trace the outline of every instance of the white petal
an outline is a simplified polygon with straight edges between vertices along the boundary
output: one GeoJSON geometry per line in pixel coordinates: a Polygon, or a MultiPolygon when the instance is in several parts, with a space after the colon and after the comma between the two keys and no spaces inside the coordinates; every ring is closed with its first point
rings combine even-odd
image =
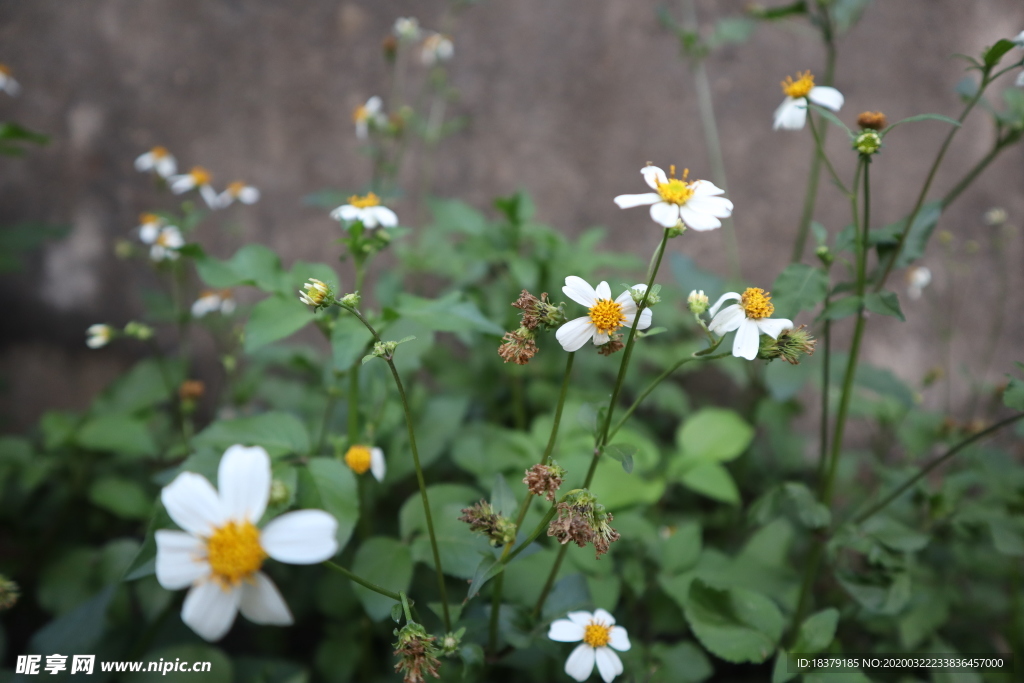
{"type": "Polygon", "coordinates": [[[370,467],[372,475],[380,482],[382,482],[386,473],[386,465],[382,449],[376,447],[371,449],[371,463],[370,467]]]}
{"type": "Polygon", "coordinates": [[[677,225],[679,218],[679,205],[663,202],[659,202],[651,206],[650,215],[653,220],[664,227],[670,228],[677,225]]]}
{"type": "Polygon", "coordinates": [[[692,209],[688,204],[680,207],[680,215],[684,223],[689,227],[697,231],[706,231],[715,229],[721,227],[721,220],[710,214],[697,211],[692,209]]]}
{"type": "Polygon", "coordinates": [[[710,309],[708,313],[713,318],[723,303],[727,300],[741,300],[741,294],[734,292],[728,292],[723,294],[710,309]]]}
{"type": "Polygon", "coordinates": [[[565,285],[562,289],[563,293],[575,302],[588,308],[595,306],[597,296],[595,290],[584,280],[577,276],[569,276],[565,278],[565,285]]]}
{"type": "Polygon", "coordinates": [[[229,190],[225,190],[217,196],[216,203],[218,208],[223,209],[229,207],[234,201],[235,197],[229,190]]]}
{"type": "Polygon", "coordinates": [[[230,628],[237,614],[241,593],[238,589],[223,590],[217,582],[208,581],[192,587],[186,596],[181,613],[182,620],[199,635],[208,641],[216,641],[223,637],[230,628]]]}
{"type": "Polygon", "coordinates": [[[746,319],[746,314],[743,308],[738,305],[733,305],[725,308],[714,317],[709,325],[709,330],[715,334],[722,335],[737,329],[746,319]]]}
{"type": "Polygon", "coordinates": [[[549,629],[548,636],[551,640],[562,642],[577,642],[582,641],[585,631],[585,627],[566,619],[562,619],[552,622],[549,629]]]}
{"type": "Polygon", "coordinates": [[[694,197],[702,197],[719,195],[724,194],[724,190],[718,187],[708,180],[697,180],[692,183],[692,188],[694,192],[694,197]]]}
{"type": "Polygon", "coordinates": [[[631,646],[626,629],[620,626],[616,626],[611,629],[610,635],[609,646],[620,651],[628,651],[631,647],[631,646]]]}
{"type": "Polygon", "coordinates": [[[154,156],[151,151],[138,156],[134,163],[136,170],[141,171],[145,171],[151,169],[154,164],[154,156]]]}
{"type": "Polygon", "coordinates": [[[659,184],[665,184],[668,182],[668,178],[663,170],[657,166],[649,165],[641,169],[641,172],[647,184],[653,189],[657,190],[659,184]]]}
{"type": "Polygon", "coordinates": [[[724,197],[711,196],[697,197],[691,198],[685,206],[695,211],[712,215],[719,218],[723,218],[731,216],[733,209],[733,203],[724,197]]]}
{"type": "Polygon", "coordinates": [[[371,96],[364,105],[367,112],[371,114],[375,113],[381,109],[382,105],[382,99],[378,96],[371,96]]]}
{"type": "Polygon", "coordinates": [[[598,346],[605,344],[609,341],[610,337],[607,333],[595,332],[593,335],[593,345],[598,346]]]}
{"type": "Polygon", "coordinates": [[[181,194],[194,188],[196,184],[194,179],[191,174],[184,174],[169,178],[171,191],[176,194],[181,194]]]}
{"type": "Polygon", "coordinates": [[[595,662],[595,649],[586,644],[580,644],[572,652],[566,662],[565,669],[566,674],[579,682],[585,681],[591,674],[593,670],[595,662]]]}
{"type": "Polygon", "coordinates": [[[353,221],[359,217],[360,211],[358,208],[351,205],[342,205],[331,212],[331,217],[337,220],[353,221]]]}
{"type": "Polygon", "coordinates": [[[205,184],[199,187],[201,195],[210,209],[220,209],[217,192],[209,185],[205,184]]]}
{"type": "Polygon", "coordinates": [[[177,172],[176,160],[171,156],[165,156],[155,163],[155,167],[158,174],[165,179],[173,175],[177,172]]]}
{"type": "Polygon", "coordinates": [[[140,234],[140,240],[146,244],[151,244],[155,242],[159,234],[160,230],[159,225],[153,221],[142,225],[139,230],[140,234]]]}
{"type": "Polygon", "coordinates": [[[572,352],[577,350],[583,346],[593,335],[596,329],[589,317],[585,316],[567,322],[561,326],[556,331],[556,338],[562,346],[565,351],[572,352]]]}
{"type": "Polygon", "coordinates": [[[164,589],[177,590],[190,585],[210,575],[211,568],[204,558],[206,554],[205,544],[198,538],[187,533],[163,529],[155,532],[155,539],[157,547],[156,562],[156,575],[159,583],[164,589]]]}
{"type": "Polygon", "coordinates": [[[601,676],[605,683],[611,683],[615,677],[623,671],[623,666],[618,656],[614,651],[607,647],[596,648],[595,655],[596,663],[601,676]]]}
{"type": "Polygon", "coordinates": [[[1024,71],[1022,71],[1018,76],[1015,82],[1015,85],[1019,87],[1024,87],[1024,71]]]}
{"type": "Polygon", "coordinates": [[[737,329],[734,340],[732,352],[735,357],[741,357],[752,361],[757,355],[759,344],[759,329],[754,321],[744,318],[737,329]]]}
{"type": "Polygon", "coordinates": [[[376,222],[385,227],[393,227],[398,225],[398,218],[394,211],[387,207],[383,206],[376,206],[368,210],[368,213],[372,213],[376,220],[376,222]]]}
{"type": "Polygon", "coordinates": [[[240,445],[234,445],[227,449],[220,462],[218,472],[218,486],[225,514],[231,519],[248,521],[254,524],[258,522],[265,511],[269,496],[271,484],[271,469],[270,460],[266,450],[261,447],[247,447],[240,445]]]}
{"type": "Polygon", "coordinates": [[[161,491],[161,499],[171,518],[179,527],[196,536],[208,536],[214,528],[221,526],[226,519],[220,499],[215,489],[205,477],[191,472],[182,472],[168,485],[161,491]]]}
{"type": "Polygon", "coordinates": [[[774,339],[784,330],[793,328],[793,322],[787,319],[774,319],[767,318],[754,321],[760,332],[766,334],[774,339]]]}
{"type": "Polygon", "coordinates": [[[603,300],[611,300],[611,292],[610,287],[606,281],[601,281],[595,290],[596,298],[603,300]]]}
{"type": "Polygon", "coordinates": [[[808,99],[812,102],[821,106],[838,112],[844,103],[844,97],[836,88],[825,86],[818,86],[811,89],[808,95],[808,99]]]}
{"type": "Polygon", "coordinates": [[[649,205],[661,201],[661,196],[657,193],[646,193],[642,194],[628,194],[620,195],[614,198],[615,204],[621,209],[626,209],[644,205],[649,205]]]}
{"type": "Polygon", "coordinates": [[[590,624],[593,619],[593,615],[589,612],[585,611],[574,611],[567,614],[568,619],[577,624],[585,628],[586,626],[590,624]]]}
{"type": "Polygon", "coordinates": [[[653,311],[649,308],[645,308],[641,313],[640,320],[637,326],[637,330],[644,330],[650,327],[652,320],[653,311]]]}
{"type": "Polygon", "coordinates": [[[593,620],[597,622],[602,623],[608,626],[613,626],[616,622],[615,617],[601,607],[595,610],[593,617],[593,620]]]}
{"type": "Polygon", "coordinates": [[[279,561],[292,564],[314,564],[330,558],[338,552],[336,537],[338,523],[333,516],[323,510],[301,510],[284,514],[271,521],[262,532],[260,540],[261,545],[270,557],[279,561]]]}
{"type": "Polygon", "coordinates": [[[239,609],[246,618],[255,623],[261,624],[287,626],[295,623],[288,607],[276,586],[263,572],[257,572],[252,578],[253,583],[243,583],[241,587],[241,596],[239,604],[239,609]]]}
{"type": "Polygon", "coordinates": [[[246,186],[239,192],[238,199],[245,204],[254,204],[260,199],[260,193],[258,189],[250,186],[246,186]]]}
{"type": "Polygon", "coordinates": [[[369,229],[376,228],[378,224],[378,217],[372,208],[359,209],[358,220],[363,224],[364,228],[369,229]]]}
{"type": "Polygon", "coordinates": [[[799,130],[804,127],[806,120],[807,108],[805,100],[787,97],[775,112],[773,129],[799,130]]]}

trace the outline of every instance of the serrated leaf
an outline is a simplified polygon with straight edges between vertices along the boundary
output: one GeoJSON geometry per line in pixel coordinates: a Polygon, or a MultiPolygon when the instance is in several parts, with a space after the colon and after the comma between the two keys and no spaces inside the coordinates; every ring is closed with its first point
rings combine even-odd
{"type": "Polygon", "coordinates": [[[834,638],[839,618],[839,611],[833,607],[818,612],[806,618],[800,627],[797,639],[791,651],[798,654],[815,654],[827,648],[834,638]]]}
{"type": "Polygon", "coordinates": [[[868,310],[878,314],[897,318],[905,323],[905,318],[900,306],[897,295],[893,292],[887,290],[885,291],[865,293],[864,300],[865,306],[868,310]]]}
{"type": "Polygon", "coordinates": [[[691,584],[684,611],[688,623],[702,645],[713,654],[732,663],[750,662],[759,663],[768,659],[775,650],[782,631],[784,620],[779,610],[770,599],[756,592],[744,589],[718,590],[699,579],[695,579],[691,584]]]}

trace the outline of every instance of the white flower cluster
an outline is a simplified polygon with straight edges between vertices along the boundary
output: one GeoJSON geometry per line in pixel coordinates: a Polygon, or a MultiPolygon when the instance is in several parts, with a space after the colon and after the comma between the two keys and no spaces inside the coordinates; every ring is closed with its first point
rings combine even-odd
{"type": "Polygon", "coordinates": [[[217,192],[212,185],[212,175],[202,166],[194,166],[188,173],[177,174],[177,160],[165,147],[157,146],[138,157],[135,161],[135,169],[141,172],[151,172],[166,180],[171,191],[179,195],[197,188],[209,208],[214,209],[224,209],[236,201],[246,204],[253,204],[259,200],[260,194],[258,189],[241,181],[231,182],[222,192],[217,192]]]}

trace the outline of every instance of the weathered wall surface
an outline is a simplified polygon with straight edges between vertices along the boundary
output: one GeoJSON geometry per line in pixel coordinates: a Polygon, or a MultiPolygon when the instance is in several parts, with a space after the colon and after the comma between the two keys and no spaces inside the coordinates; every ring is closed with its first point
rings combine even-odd
{"type": "MultiPolygon", "coordinates": [[[[321,210],[302,205],[302,196],[325,187],[358,187],[366,183],[370,163],[359,152],[348,112],[384,87],[380,42],[397,16],[416,15],[427,27],[439,26],[445,4],[439,0],[373,2],[241,0],[6,0],[0,3],[0,61],[12,65],[25,90],[17,100],[0,96],[0,119],[15,119],[53,136],[53,144],[26,157],[0,161],[0,225],[29,220],[71,224],[71,235],[36,254],[27,273],[0,280],[3,307],[0,370],[8,388],[0,403],[12,426],[23,426],[47,407],[79,407],[131,358],[123,347],[87,353],[82,330],[93,321],[125,322],[138,312],[145,269],[114,259],[112,242],[131,235],[137,216],[158,197],[131,165],[136,155],[156,144],[167,145],[184,165],[207,165],[222,183],[241,176],[264,191],[258,206],[232,215],[235,231],[206,231],[201,240],[215,253],[226,254],[242,240],[269,244],[286,258],[315,259],[337,228],[321,210]]],[[[540,218],[571,233],[596,224],[609,226],[609,245],[647,256],[659,235],[642,210],[618,211],[611,197],[642,190],[638,170],[645,161],[686,166],[698,177],[710,175],[690,70],[678,59],[676,40],[657,23],[655,0],[489,0],[462,13],[454,33],[457,50],[450,77],[461,93],[456,112],[470,117],[469,127],[444,143],[436,170],[435,191],[485,207],[493,196],[524,188],[534,194],[540,218]]],[[[720,49],[707,61],[723,143],[744,274],[752,284],[767,286],[788,261],[810,156],[809,133],[772,133],[771,114],[781,99],[778,80],[803,68],[821,70],[823,51],[809,32],[791,23],[760,28],[747,44],[720,49]]],[[[953,367],[982,368],[978,350],[998,305],[1010,314],[992,359],[989,379],[996,379],[1021,357],[1024,233],[1002,252],[1012,270],[1011,287],[998,292],[983,211],[1002,205],[1018,225],[1024,223],[1024,149],[1006,152],[941,220],[959,244],[975,239],[981,247],[954,276],[934,244],[925,261],[937,278],[922,301],[904,302],[909,324],[873,319],[867,357],[914,381],[946,357],[941,331],[949,314],[950,281],[955,285],[953,367]]],[[[921,112],[959,113],[953,86],[964,76],[963,63],[948,58],[955,52],[973,53],[1024,28],[1024,8],[1018,0],[904,0],[875,2],[857,28],[841,42],[836,84],[847,96],[842,118],[850,122],[862,109],[884,110],[893,120],[921,112]]],[[[946,127],[923,122],[895,134],[872,170],[876,224],[891,222],[907,210],[946,127]]],[[[979,116],[958,137],[934,187],[943,192],[987,149],[993,131],[979,116]]],[[[725,243],[721,231],[675,241],[704,267],[726,273],[725,243]]],[[[825,180],[817,217],[835,232],[847,218],[847,204],[825,180]]],[[[702,20],[740,11],[746,2],[700,2],[702,20]]],[[[828,148],[851,169],[852,158],[834,133],[828,148]]]]}

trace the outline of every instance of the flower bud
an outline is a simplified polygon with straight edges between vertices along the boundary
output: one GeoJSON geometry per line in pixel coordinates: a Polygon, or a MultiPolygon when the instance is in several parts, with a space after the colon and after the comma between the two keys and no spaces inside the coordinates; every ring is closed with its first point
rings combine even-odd
{"type": "Polygon", "coordinates": [[[300,291],[300,301],[305,304],[313,307],[314,311],[328,308],[334,302],[331,287],[325,283],[315,278],[310,278],[308,282],[303,285],[305,291],[300,291]]]}
{"type": "Polygon", "coordinates": [[[703,290],[692,290],[687,299],[687,304],[690,311],[695,315],[700,315],[706,312],[709,307],[709,299],[703,290]]]}
{"type": "Polygon", "coordinates": [[[861,154],[867,156],[873,155],[878,152],[881,146],[881,136],[873,130],[868,129],[862,131],[855,136],[853,143],[853,148],[861,154]]]}
{"type": "Polygon", "coordinates": [[[358,292],[354,292],[345,295],[340,299],[340,303],[345,306],[352,308],[358,308],[361,301],[361,298],[358,292]]]}
{"type": "Polygon", "coordinates": [[[819,260],[826,266],[830,266],[834,260],[834,255],[826,245],[819,245],[817,248],[815,253],[819,260]]]}
{"type": "MultiPolygon", "coordinates": [[[[645,307],[651,307],[661,302],[660,295],[660,285],[654,285],[646,295],[646,300],[645,307]]],[[[638,285],[629,289],[631,297],[638,307],[644,300],[645,294],[647,290],[646,286],[638,285]]]]}
{"type": "Polygon", "coordinates": [[[154,335],[154,331],[150,326],[137,322],[134,321],[127,323],[124,329],[124,335],[143,341],[151,339],[154,335]]]}
{"type": "Polygon", "coordinates": [[[291,495],[291,489],[284,481],[274,478],[271,483],[269,497],[268,501],[270,505],[276,505],[286,503],[289,499],[291,495]]]}
{"type": "Polygon", "coordinates": [[[445,656],[450,656],[456,653],[461,645],[462,638],[466,631],[466,627],[460,627],[457,631],[446,633],[441,642],[441,654],[445,656]]]}

